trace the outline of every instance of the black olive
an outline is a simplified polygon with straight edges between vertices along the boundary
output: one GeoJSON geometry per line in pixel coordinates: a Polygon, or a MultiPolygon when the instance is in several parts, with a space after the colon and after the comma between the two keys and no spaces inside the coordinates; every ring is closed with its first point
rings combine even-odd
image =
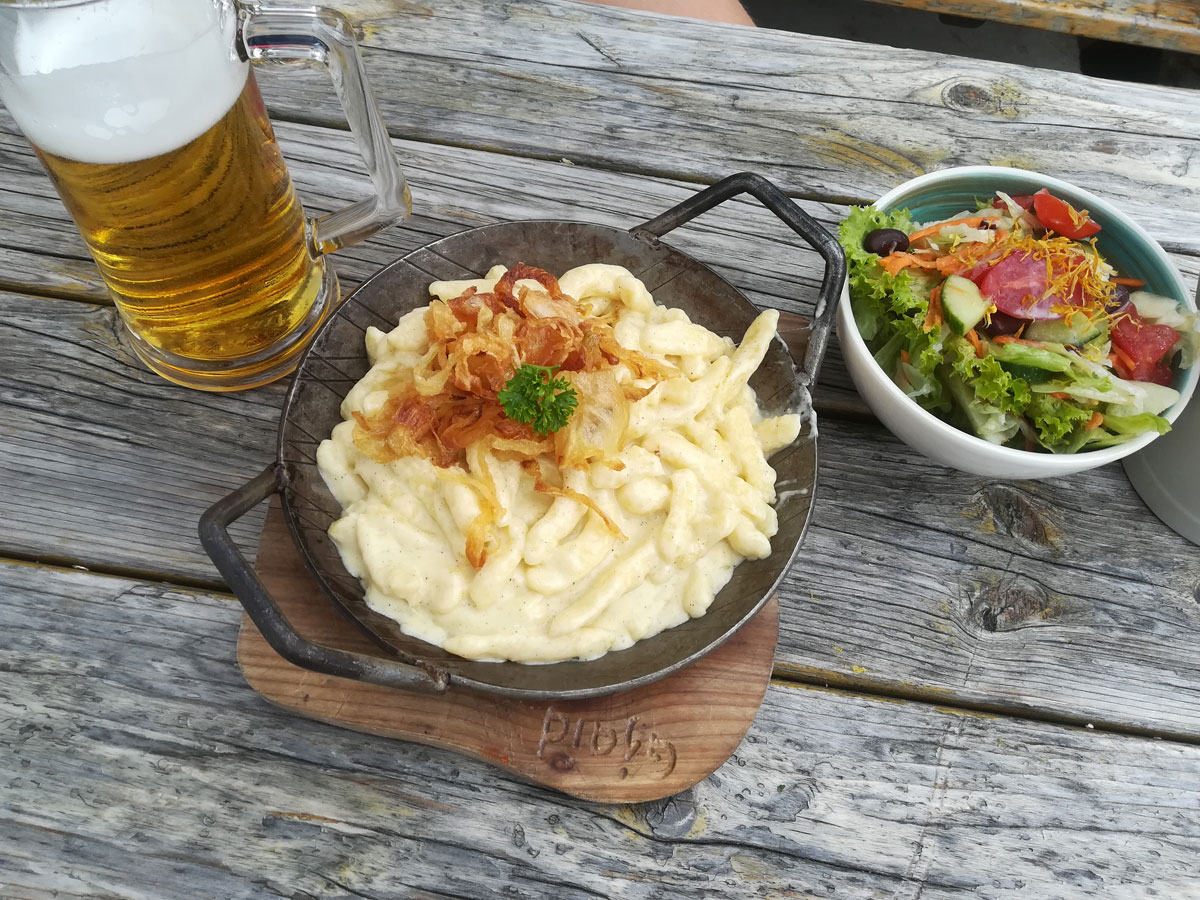
{"type": "Polygon", "coordinates": [[[1125,307],[1130,301],[1131,292],[1128,286],[1121,284],[1115,284],[1113,293],[1110,299],[1106,301],[1105,306],[1107,312],[1111,314],[1115,314],[1125,307]]]}
{"type": "Polygon", "coordinates": [[[867,234],[863,241],[863,249],[881,256],[885,256],[895,251],[905,252],[909,249],[909,241],[907,235],[898,229],[875,229],[867,234]]]}
{"type": "Polygon", "coordinates": [[[995,337],[1014,334],[1024,325],[1028,324],[1029,320],[1012,316],[997,310],[990,315],[990,323],[981,322],[978,328],[990,337],[995,337]]]}

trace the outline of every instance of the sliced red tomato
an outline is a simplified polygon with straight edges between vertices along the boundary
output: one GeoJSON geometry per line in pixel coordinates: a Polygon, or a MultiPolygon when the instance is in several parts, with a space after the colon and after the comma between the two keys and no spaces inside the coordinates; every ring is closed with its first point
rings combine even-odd
{"type": "Polygon", "coordinates": [[[1114,319],[1111,329],[1112,344],[1121,352],[1115,355],[1114,368],[1122,378],[1135,381],[1147,381],[1169,386],[1173,383],[1173,375],[1164,358],[1178,340],[1179,334],[1169,326],[1146,323],[1132,305],[1114,319]]]}
{"type": "Polygon", "coordinates": [[[1029,319],[1059,319],[1063,314],[1061,307],[1065,305],[1079,307],[1085,304],[1082,287],[1076,286],[1069,297],[1052,294],[1045,296],[1047,289],[1046,263],[1026,253],[1012,253],[994,265],[980,264],[963,274],[978,285],[982,294],[994,303],[999,311],[1018,318],[1029,319]]]}
{"type": "Polygon", "coordinates": [[[1131,368],[1122,363],[1118,356],[1114,361],[1114,369],[1121,378],[1131,381],[1150,382],[1169,387],[1173,386],[1174,374],[1169,366],[1161,361],[1152,363],[1143,361],[1138,362],[1131,368]]]}
{"type": "Polygon", "coordinates": [[[1087,213],[1075,210],[1070,204],[1050,194],[1048,190],[1044,188],[1033,196],[1033,204],[1036,215],[1044,226],[1067,238],[1078,240],[1092,236],[1101,230],[1101,226],[1090,218],[1087,213]]]}

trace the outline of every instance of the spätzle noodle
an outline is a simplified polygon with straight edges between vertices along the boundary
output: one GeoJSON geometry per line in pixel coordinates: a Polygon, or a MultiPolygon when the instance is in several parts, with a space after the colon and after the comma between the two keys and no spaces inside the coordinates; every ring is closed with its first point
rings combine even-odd
{"type": "MultiPolygon", "coordinates": [[[[795,440],[803,422],[798,414],[764,418],[748,383],[776,332],[778,313],[766,310],[750,326],[740,346],[690,321],[684,312],[656,305],[643,283],[622,267],[596,264],[575,268],[560,277],[559,288],[598,316],[611,316],[619,345],[674,368],[676,375],[638,385],[653,389],[630,405],[629,421],[615,457],[563,471],[562,487],[588,497],[620,529],[617,535],[594,510],[569,497],[534,492],[534,479],[516,462],[467,449],[464,464],[440,469],[428,458],[412,455],[381,464],[363,453],[354,442],[355,412],[369,416],[384,406],[397,373],[419,369],[429,349],[424,308],[406,314],[390,333],[368,328],[366,343],[372,368],[349,392],[340,408],[344,419],[318,448],[318,467],[344,512],[329,530],[348,571],[363,581],[367,605],[398,622],[405,633],[471,659],[537,663],[596,658],[704,614],[741,559],[766,557],[776,530],[774,472],[765,457],[795,440]],[[476,570],[467,556],[467,529],[489,502],[503,511],[491,528],[485,562],[476,570]],[[481,498],[477,476],[484,470],[495,497],[481,498]]],[[[481,280],[432,283],[430,295],[446,301],[470,288],[489,292],[507,270],[497,265],[481,280]]],[[[635,374],[623,363],[613,367],[619,385],[633,384],[635,374]]],[[[544,290],[534,281],[519,281],[517,289],[544,290]]]]}

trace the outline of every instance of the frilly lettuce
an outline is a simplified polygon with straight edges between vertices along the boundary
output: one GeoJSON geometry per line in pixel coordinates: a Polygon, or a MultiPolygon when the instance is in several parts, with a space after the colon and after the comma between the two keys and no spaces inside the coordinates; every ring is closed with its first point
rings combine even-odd
{"type": "Polygon", "coordinates": [[[1022,420],[1018,414],[982,400],[978,396],[954,370],[947,369],[942,372],[942,377],[956,403],[957,409],[969,426],[970,430],[983,439],[996,444],[1003,444],[1015,437],[1020,429],[1022,420]]]}
{"type": "Polygon", "coordinates": [[[996,359],[990,356],[977,357],[974,347],[966,339],[952,335],[946,342],[946,360],[964,383],[972,389],[975,398],[1005,411],[1021,414],[1030,402],[1031,394],[1029,383],[1007,372],[996,359]]]}
{"type": "MultiPolygon", "coordinates": [[[[906,268],[893,277],[879,265],[879,256],[862,248],[865,236],[874,229],[893,228],[909,233],[915,228],[907,210],[884,214],[872,207],[853,208],[839,227],[840,241],[846,252],[850,301],[857,328],[880,366],[913,401],[945,418],[958,418],[964,427],[985,440],[1003,444],[1021,441],[1027,447],[1036,444],[1057,454],[1118,444],[1150,431],[1165,432],[1170,426],[1159,414],[1178,400],[1178,391],[1155,384],[1122,380],[1106,366],[1110,349],[1107,333],[1081,348],[1043,342],[1035,345],[1070,361],[1070,369],[1034,384],[1014,375],[989,353],[979,357],[973,344],[940,324],[924,330],[931,289],[941,281],[940,276],[906,268]]],[[[1200,316],[1179,308],[1172,300],[1137,291],[1131,298],[1144,318],[1173,327],[1180,333],[1179,366],[1188,367],[1200,357],[1200,316]]],[[[1024,212],[1006,196],[999,194],[1011,217],[1020,218],[1024,212]]],[[[948,240],[976,238],[980,235],[947,233],[948,240]]]]}
{"type": "Polygon", "coordinates": [[[921,326],[928,311],[931,282],[906,270],[893,277],[879,266],[879,257],[863,248],[863,240],[868,233],[878,228],[894,228],[907,232],[912,231],[912,221],[906,210],[885,214],[871,207],[854,208],[839,227],[839,236],[847,257],[849,292],[856,326],[880,365],[908,395],[925,408],[947,410],[948,403],[943,384],[934,376],[943,356],[941,342],[945,329],[938,325],[926,333],[921,326]],[[898,367],[905,354],[908,360],[903,371],[898,367]]]}
{"type": "Polygon", "coordinates": [[[1066,401],[1044,394],[1034,394],[1026,410],[1026,416],[1036,429],[1040,443],[1049,448],[1053,448],[1067,440],[1077,428],[1081,428],[1086,422],[1092,418],[1093,412],[1066,401]]]}

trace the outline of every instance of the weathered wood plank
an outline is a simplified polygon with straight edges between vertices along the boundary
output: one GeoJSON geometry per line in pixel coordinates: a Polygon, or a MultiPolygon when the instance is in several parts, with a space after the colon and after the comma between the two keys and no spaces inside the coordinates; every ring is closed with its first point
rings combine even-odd
{"type": "Polygon", "coordinates": [[[821,470],[810,536],[781,593],[783,627],[777,670],[852,686],[962,703],[1069,717],[1078,722],[1107,722],[1196,736],[1200,667],[1167,663],[1163,648],[1181,640],[1182,659],[1193,657],[1200,628],[1200,561],[1194,546],[1159,523],[1133,491],[1118,464],[1040,483],[990,480],[934,466],[873,425],[824,422],[821,470]]]}
{"type": "MultiPolygon", "coordinates": [[[[759,170],[801,197],[868,202],[899,182],[922,172],[959,164],[1011,164],[1055,175],[1104,193],[1173,245],[1200,248],[1194,213],[1200,193],[1200,129],[1193,91],[1105,81],[1068,73],[803,35],[669,18],[563,0],[490,3],[462,0],[426,6],[382,0],[345,0],[340,5],[361,29],[366,64],[386,121],[396,136],[521,154],[643,173],[709,181],[738,170],[759,170]]],[[[344,120],[321,73],[286,73],[259,79],[275,116],[339,126],[344,120]]]]}
{"type": "MultiPolygon", "coordinates": [[[[114,308],[0,294],[0,484],[5,485],[5,502],[0,508],[0,539],[5,553],[219,583],[199,544],[195,524],[205,508],[242,481],[253,466],[265,464],[283,393],[281,385],[235,395],[199,393],[172,385],[144,369],[124,340],[114,308]]],[[[266,511],[259,510],[235,526],[240,539],[252,553],[266,511]]]]}
{"type": "MultiPolygon", "coordinates": [[[[697,188],[692,184],[470,150],[396,141],[414,186],[415,214],[411,219],[333,257],[345,289],[350,289],[393,259],[439,238],[482,224],[528,218],[555,218],[629,228],[689,197],[697,188]]],[[[81,241],[27,144],[0,110],[0,284],[27,285],[25,291],[86,299],[108,299],[81,241]]],[[[823,261],[753,199],[737,198],[670,234],[666,240],[709,264],[761,306],[809,316],[823,272],[823,261]]],[[[307,209],[314,213],[325,213],[365,193],[364,182],[350,136],[333,129],[284,123],[276,129],[307,209]]],[[[816,399],[819,408],[865,414],[834,343],[822,372],[816,399]]],[[[801,206],[831,231],[846,213],[845,205],[799,200],[801,206]]],[[[1200,255],[1173,254],[1189,285],[1200,275],[1200,255]]]]}
{"type": "MultiPolygon", "coordinates": [[[[916,455],[875,424],[824,418],[821,424],[821,460],[814,519],[802,555],[783,586],[779,670],[816,680],[1162,732],[1200,735],[1200,607],[1194,599],[1200,564],[1191,547],[1160,524],[1142,505],[1117,466],[1039,484],[995,482],[949,471],[916,455]]],[[[0,480],[8,490],[0,514],[0,552],[217,583],[217,576],[195,539],[195,524],[204,508],[259,471],[271,459],[281,387],[217,397],[176,388],[138,369],[114,333],[113,310],[46,299],[0,296],[0,480]]],[[[239,525],[239,540],[252,549],[261,511],[239,525]]]]}
{"type": "MultiPolygon", "coordinates": [[[[499,221],[552,217],[631,229],[695,193],[700,187],[691,183],[616,173],[548,161],[396,140],[414,193],[414,216],[400,226],[387,229],[367,242],[336,253],[340,276],[352,286],[402,254],[459,231],[499,221]]],[[[99,274],[45,172],[7,113],[0,108],[0,248],[4,285],[102,302],[108,301],[99,274]]],[[[821,258],[753,199],[739,197],[672,233],[667,240],[713,265],[761,304],[803,314],[811,311],[823,268],[821,258]]],[[[370,189],[352,140],[341,130],[285,122],[276,125],[276,132],[307,211],[317,215],[345,205],[370,189]]],[[[844,215],[845,206],[803,201],[803,207],[831,230],[844,215]]]]}
{"type": "Polygon", "coordinates": [[[589,804],[509,779],[484,765],[448,753],[349,732],[294,717],[265,703],[241,682],[233,659],[239,609],[223,597],[121,579],[23,566],[0,566],[0,732],[8,751],[0,757],[0,882],[12,897],[158,897],[169,883],[172,898],[363,897],[691,898],[746,895],[857,898],[950,898],[1192,896],[1200,837],[1199,747],[993,717],[967,716],[926,706],[774,684],[749,735],[733,759],[697,788],[671,800],[633,807],[589,804]]]}
{"type": "MultiPolygon", "coordinates": [[[[525,218],[556,218],[630,229],[695,193],[696,185],[467,150],[397,142],[415,182],[415,214],[411,219],[333,257],[345,292],[402,254],[467,228],[525,218]]],[[[109,299],[82,241],[27,144],[0,109],[0,289],[105,302],[109,299]]],[[[809,315],[823,274],[823,260],[754,200],[735,199],[671,234],[667,241],[709,263],[759,305],[809,315]]],[[[367,190],[352,142],[344,131],[283,123],[276,128],[306,208],[315,215],[340,207],[367,190]]],[[[866,414],[835,347],[826,366],[816,399],[819,407],[866,414]]],[[[846,208],[807,201],[804,208],[833,230],[846,208]]],[[[1200,270],[1200,259],[1183,258],[1200,270]]]]}
{"type": "Polygon", "coordinates": [[[1200,22],[1195,3],[1188,0],[1042,0],[902,0],[872,0],[883,4],[1060,32],[1084,37],[1200,54],[1200,22]]]}

